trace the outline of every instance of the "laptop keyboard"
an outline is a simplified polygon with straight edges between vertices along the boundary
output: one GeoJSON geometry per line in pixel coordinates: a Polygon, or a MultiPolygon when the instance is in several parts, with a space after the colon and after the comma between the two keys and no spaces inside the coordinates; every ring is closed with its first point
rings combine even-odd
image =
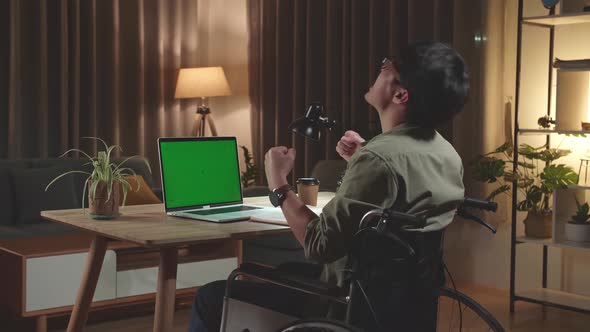
{"type": "Polygon", "coordinates": [[[184,213],[196,215],[207,215],[224,213],[235,212],[247,211],[251,210],[260,209],[260,207],[247,206],[243,205],[241,206],[228,207],[222,208],[218,208],[208,209],[200,211],[190,211],[184,212],[184,213]]]}

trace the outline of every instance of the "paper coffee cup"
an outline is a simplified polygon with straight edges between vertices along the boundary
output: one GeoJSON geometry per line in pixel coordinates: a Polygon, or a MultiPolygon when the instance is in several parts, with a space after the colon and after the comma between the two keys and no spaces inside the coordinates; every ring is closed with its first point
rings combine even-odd
{"type": "Polygon", "coordinates": [[[296,182],[297,186],[298,196],[306,205],[317,206],[317,200],[319,189],[319,181],[315,178],[299,178],[296,182]]]}

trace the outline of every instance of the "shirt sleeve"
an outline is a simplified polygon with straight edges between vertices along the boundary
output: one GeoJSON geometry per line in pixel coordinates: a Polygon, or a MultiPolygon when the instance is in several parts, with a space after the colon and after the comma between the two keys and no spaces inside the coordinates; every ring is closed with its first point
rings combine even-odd
{"type": "Polygon", "coordinates": [[[307,226],[305,237],[305,254],[307,259],[320,263],[330,263],[346,255],[353,235],[357,231],[359,223],[364,214],[373,209],[378,208],[390,207],[396,199],[397,188],[396,181],[393,171],[389,169],[387,164],[378,155],[364,148],[357,152],[349,162],[347,171],[342,179],[342,183],[334,198],[324,207],[319,217],[311,221],[307,226]]]}

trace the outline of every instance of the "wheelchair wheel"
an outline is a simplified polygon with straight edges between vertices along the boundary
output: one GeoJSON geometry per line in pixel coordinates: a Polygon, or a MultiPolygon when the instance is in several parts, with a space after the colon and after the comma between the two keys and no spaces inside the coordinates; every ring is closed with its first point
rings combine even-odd
{"type": "Polygon", "coordinates": [[[453,289],[443,287],[440,291],[438,301],[438,306],[437,331],[483,331],[504,332],[504,329],[495,317],[481,305],[466,295],[453,289]]]}
{"type": "Polygon", "coordinates": [[[291,323],[287,326],[277,331],[278,332],[360,332],[359,330],[343,323],[338,321],[319,318],[321,319],[305,319],[296,321],[291,323]]]}

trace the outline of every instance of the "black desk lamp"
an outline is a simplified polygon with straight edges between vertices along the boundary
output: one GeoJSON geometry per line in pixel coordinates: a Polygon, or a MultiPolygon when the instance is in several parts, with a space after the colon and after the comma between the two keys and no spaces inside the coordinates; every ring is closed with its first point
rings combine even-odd
{"type": "Polygon", "coordinates": [[[316,141],[320,141],[322,129],[326,129],[331,130],[335,128],[336,122],[327,118],[322,116],[323,110],[323,106],[318,103],[313,103],[309,105],[305,116],[294,121],[290,124],[288,128],[300,135],[307,137],[316,141]]]}

